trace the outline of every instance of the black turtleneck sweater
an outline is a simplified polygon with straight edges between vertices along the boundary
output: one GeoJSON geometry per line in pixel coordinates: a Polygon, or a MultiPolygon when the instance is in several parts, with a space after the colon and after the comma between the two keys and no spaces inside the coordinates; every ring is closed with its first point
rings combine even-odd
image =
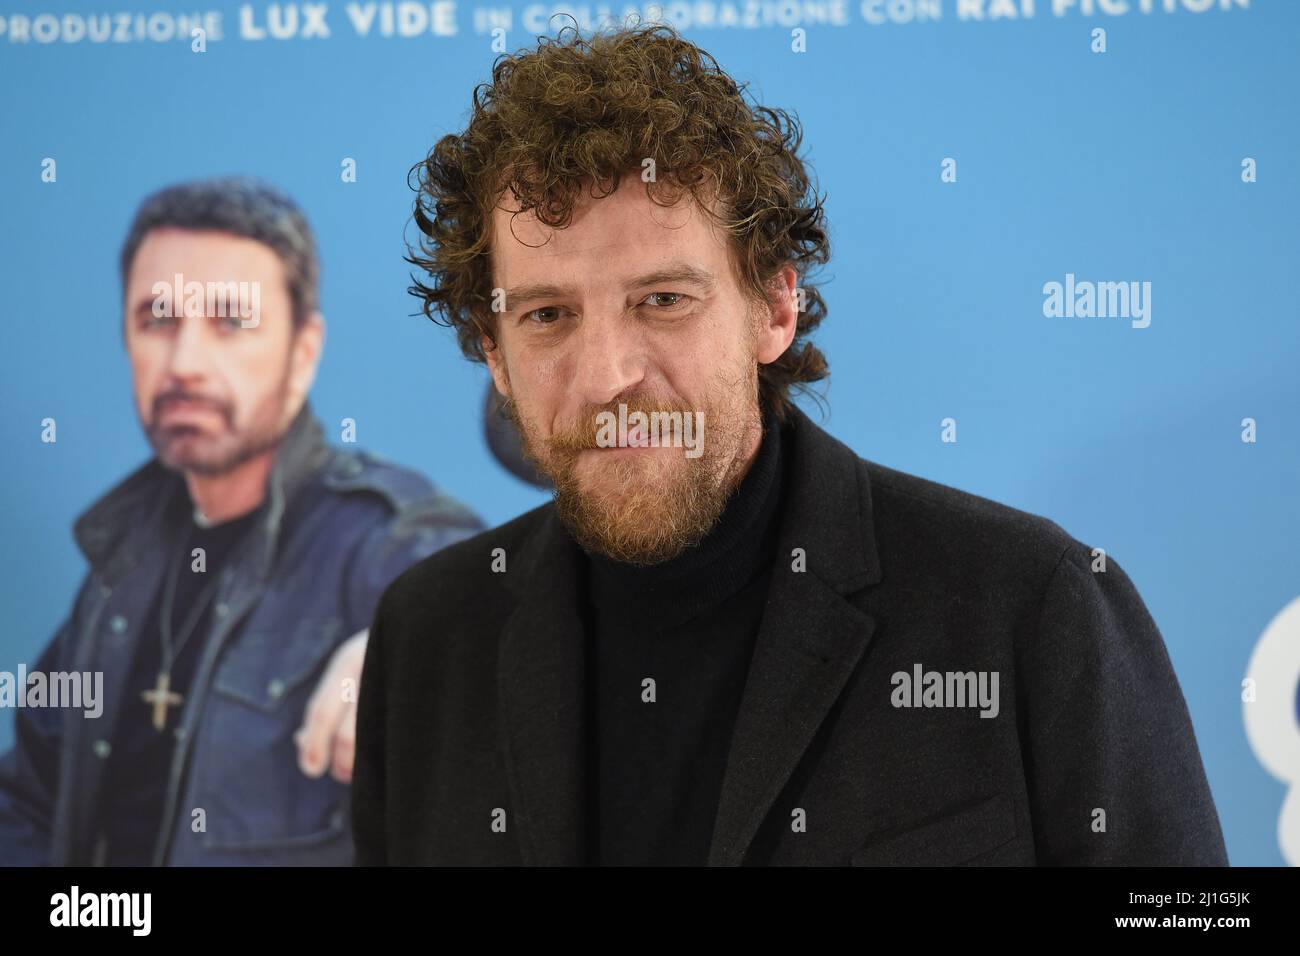
{"type": "Polygon", "coordinates": [[[732,734],[764,607],[776,547],[783,471],[779,429],[768,419],[757,457],[714,528],[701,542],[673,560],[645,568],[587,555],[587,672],[591,863],[602,865],[705,865],[732,734]],[[653,679],[654,701],[649,703],[645,680],[653,679]]]}

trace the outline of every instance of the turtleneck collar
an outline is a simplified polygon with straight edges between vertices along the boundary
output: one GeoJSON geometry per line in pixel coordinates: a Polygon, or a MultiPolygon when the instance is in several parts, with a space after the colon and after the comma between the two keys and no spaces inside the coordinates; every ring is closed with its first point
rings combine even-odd
{"type": "Polygon", "coordinates": [[[729,499],[717,523],[704,538],[672,560],[646,567],[613,561],[600,555],[586,554],[588,601],[598,606],[623,605],[651,626],[666,626],[689,619],[705,607],[729,597],[770,566],[775,546],[783,472],[780,428],[772,417],[764,416],[762,441],[751,467],[729,499]]]}

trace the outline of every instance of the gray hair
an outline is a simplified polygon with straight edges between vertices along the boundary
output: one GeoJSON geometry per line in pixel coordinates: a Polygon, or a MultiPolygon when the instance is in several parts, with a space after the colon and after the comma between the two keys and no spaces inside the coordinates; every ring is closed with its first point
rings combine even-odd
{"type": "Polygon", "coordinates": [[[267,184],[249,176],[230,176],[171,185],[147,197],[140,205],[120,253],[121,280],[125,289],[132,263],[145,236],[154,229],[171,227],[188,230],[213,230],[259,241],[273,250],[283,265],[292,305],[294,329],[298,329],[318,306],[319,265],[313,232],[300,208],[291,199],[267,184]]]}

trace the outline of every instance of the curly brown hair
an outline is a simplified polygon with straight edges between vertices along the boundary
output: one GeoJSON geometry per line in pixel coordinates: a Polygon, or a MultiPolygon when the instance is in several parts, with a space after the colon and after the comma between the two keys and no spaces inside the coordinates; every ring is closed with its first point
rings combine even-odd
{"type": "Polygon", "coordinates": [[[784,111],[748,103],[744,91],[709,55],[665,24],[624,27],[584,39],[575,27],[564,27],[553,40],[541,36],[536,49],[497,57],[490,81],[474,88],[472,117],[464,133],[445,135],[410,173],[417,177],[414,220],[422,236],[405,257],[435,280],[427,284],[414,277],[408,291],[420,298],[425,316],[455,329],[462,352],[473,361],[485,361],[482,337],[495,347],[490,249],[492,213],[508,190],[520,204],[515,214],[533,209],[539,221],[554,228],[566,228],[583,186],[596,186],[596,197],[612,194],[623,175],[642,173],[644,160],[653,160],[654,177],[645,184],[651,201],[668,206],[687,191],[730,239],[734,267],[745,296],[755,303],[766,302],[771,281],[785,264],[796,268],[802,300],[793,343],[777,361],[758,367],[762,406],[784,419],[792,388],[803,388],[828,376],[827,359],[807,338],[828,311],[819,290],[805,281],[810,270],[829,261],[829,240],[823,205],[798,154],[803,132],[797,119],[784,111]]]}

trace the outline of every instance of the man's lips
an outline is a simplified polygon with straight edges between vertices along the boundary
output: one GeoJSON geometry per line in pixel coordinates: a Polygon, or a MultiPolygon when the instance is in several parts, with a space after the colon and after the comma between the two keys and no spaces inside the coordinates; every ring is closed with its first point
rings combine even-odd
{"type": "Polygon", "coordinates": [[[168,399],[160,403],[157,415],[159,420],[190,419],[220,415],[219,411],[212,403],[185,399],[168,399]]]}
{"type": "Polygon", "coordinates": [[[650,428],[637,425],[627,427],[624,441],[611,444],[601,444],[589,438],[562,442],[559,446],[578,452],[626,452],[659,447],[667,447],[667,443],[662,442],[657,446],[651,443],[650,428]]]}
{"type": "Polygon", "coordinates": [[[627,429],[626,436],[626,441],[610,445],[592,445],[589,450],[604,451],[624,451],[632,449],[652,448],[649,430],[638,426],[632,426],[627,429]]]}

